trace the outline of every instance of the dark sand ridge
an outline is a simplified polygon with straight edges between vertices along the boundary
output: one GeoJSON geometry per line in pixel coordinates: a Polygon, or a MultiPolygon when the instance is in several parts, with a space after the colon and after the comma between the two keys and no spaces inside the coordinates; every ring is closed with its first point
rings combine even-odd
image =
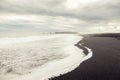
{"type": "Polygon", "coordinates": [[[68,73],[52,79],[50,80],[120,80],[120,41],[117,39],[120,39],[118,35],[116,33],[117,37],[116,39],[116,36],[112,36],[108,35],[107,36],[102,34],[101,36],[96,35],[94,36],[85,36],[82,41],[81,41],[77,44],[81,43],[85,43],[83,45],[88,47],[88,48],[92,49],[93,53],[93,57],[90,59],[82,63],[79,67],[72,71],[68,73]]]}

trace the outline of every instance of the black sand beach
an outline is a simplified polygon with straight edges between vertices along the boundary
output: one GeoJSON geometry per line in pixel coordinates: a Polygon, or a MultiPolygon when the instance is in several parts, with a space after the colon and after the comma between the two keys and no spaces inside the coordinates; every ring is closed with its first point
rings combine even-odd
{"type": "MultiPolygon", "coordinates": [[[[120,80],[120,40],[119,40],[120,38],[118,34],[116,34],[117,36],[118,37],[114,36],[110,36],[106,35],[108,36],[101,34],[103,35],[95,35],[85,36],[83,40],[78,43],[78,44],[80,43],[84,43],[83,45],[88,47],[88,48],[92,49],[93,53],[93,57],[90,59],[82,63],[79,67],[72,71],[68,73],[52,79],[50,80],[120,80]]],[[[84,51],[85,54],[87,54],[87,51],[84,51]]]]}

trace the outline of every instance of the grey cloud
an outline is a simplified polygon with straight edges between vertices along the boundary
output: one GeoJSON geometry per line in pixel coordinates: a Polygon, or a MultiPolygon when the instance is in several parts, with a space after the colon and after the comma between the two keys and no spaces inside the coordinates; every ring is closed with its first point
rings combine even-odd
{"type": "Polygon", "coordinates": [[[112,0],[106,1],[106,4],[105,1],[101,0],[101,3],[97,3],[91,6],[92,5],[84,7],[81,9],[79,8],[75,10],[67,10],[64,5],[63,5],[66,0],[30,0],[26,0],[26,2],[24,2],[16,0],[12,1],[13,0],[2,0],[0,4],[0,12],[12,13],[23,14],[32,14],[41,15],[58,16],[62,16],[67,17],[76,18],[90,22],[97,23],[97,22],[101,22],[113,20],[119,20],[120,16],[119,14],[120,10],[120,4],[119,6],[120,1],[118,0],[114,0],[114,1],[112,0]]]}
{"type": "MultiPolygon", "coordinates": [[[[16,0],[1,0],[0,5],[0,11],[1,15],[3,13],[9,14],[10,13],[20,14],[37,15],[44,15],[56,17],[61,16],[67,18],[74,18],[76,19],[85,21],[87,23],[81,24],[69,24],[74,27],[71,27],[72,30],[78,30],[82,29],[83,30],[87,30],[88,27],[94,27],[100,25],[104,25],[110,22],[119,22],[120,20],[120,14],[119,16],[120,10],[120,0],[102,0],[99,2],[97,2],[92,5],[88,5],[84,7],[79,6],[77,9],[70,10],[65,7],[64,4],[67,1],[65,0],[26,0],[22,1],[16,0]]],[[[22,23],[16,25],[8,24],[8,26],[18,27],[22,26],[24,27],[28,26],[32,28],[33,27],[41,25],[40,29],[43,30],[45,30],[44,29],[48,31],[52,29],[53,30],[58,30],[53,27],[53,26],[57,26],[61,27],[61,25],[55,25],[53,20],[50,21],[54,23],[53,24],[47,23],[49,22],[44,22],[44,24],[38,24],[40,25],[35,24],[35,25],[30,24],[26,24],[26,23],[30,23],[32,21],[25,21],[23,20],[18,22],[22,23]],[[42,28],[45,27],[48,25],[51,27],[49,28],[42,28]]],[[[34,21],[31,23],[40,23],[40,21],[34,21]]],[[[68,31],[67,27],[66,28],[68,31]]],[[[21,29],[20,27],[19,29],[21,29]]],[[[59,27],[58,29],[60,29],[59,27]]],[[[64,27],[64,24],[63,25],[64,27]]]]}

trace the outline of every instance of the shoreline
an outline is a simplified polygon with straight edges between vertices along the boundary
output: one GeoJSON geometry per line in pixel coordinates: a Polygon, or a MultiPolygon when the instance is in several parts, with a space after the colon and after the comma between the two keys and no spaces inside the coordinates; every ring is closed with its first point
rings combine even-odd
{"type": "MultiPolygon", "coordinates": [[[[88,48],[92,49],[93,53],[93,57],[86,61],[82,63],[81,64],[79,67],[72,71],[64,75],[62,75],[58,77],[56,77],[50,80],[120,80],[120,62],[119,64],[120,58],[120,41],[118,39],[119,37],[118,36],[116,40],[116,37],[107,37],[103,35],[99,37],[100,36],[91,36],[87,35],[89,36],[85,36],[82,41],[78,42],[81,43],[85,46],[90,47],[88,48]]],[[[84,54],[86,51],[85,49],[84,54]]],[[[80,48],[84,49],[81,47],[80,47],[80,48]]]]}
{"type": "MultiPolygon", "coordinates": [[[[82,50],[85,55],[80,62],[79,66],[74,69],[73,71],[77,69],[81,64],[91,58],[93,54],[92,50],[85,46],[84,46],[82,42],[80,42],[84,39],[81,40],[74,45],[75,46],[80,49],[82,50]]],[[[57,80],[55,79],[59,80],[63,80],[61,79],[56,79],[67,74],[71,73],[72,71],[65,74],[61,74],[60,76],[52,77],[48,80],[55,80],[53,79],[57,80]]],[[[65,80],[67,80],[66,78],[65,80]]],[[[68,80],[69,80],[69,79],[68,78],[68,80]]]]}

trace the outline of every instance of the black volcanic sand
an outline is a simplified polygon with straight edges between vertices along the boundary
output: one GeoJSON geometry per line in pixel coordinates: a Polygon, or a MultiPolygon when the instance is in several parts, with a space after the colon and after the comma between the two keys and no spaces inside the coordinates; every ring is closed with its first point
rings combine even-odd
{"type": "Polygon", "coordinates": [[[58,77],[52,78],[49,80],[120,80],[120,40],[117,39],[112,37],[105,37],[99,36],[101,37],[95,36],[85,36],[83,40],[78,43],[84,43],[83,45],[88,47],[88,48],[92,49],[93,53],[93,57],[88,60],[83,62],[79,67],[72,71],[66,74],[62,75],[58,77]]]}

